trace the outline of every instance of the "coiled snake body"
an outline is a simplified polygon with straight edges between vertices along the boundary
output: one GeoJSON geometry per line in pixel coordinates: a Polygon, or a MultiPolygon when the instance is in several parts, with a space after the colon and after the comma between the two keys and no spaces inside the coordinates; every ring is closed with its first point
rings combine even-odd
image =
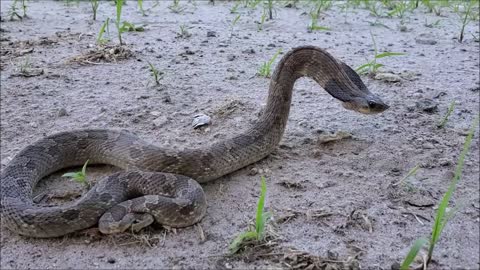
{"type": "Polygon", "coordinates": [[[369,92],[357,74],[349,67],[320,48],[308,46],[291,49],[280,61],[271,79],[267,104],[263,114],[254,125],[243,133],[203,148],[175,151],[158,147],[139,138],[130,132],[122,130],[98,129],[77,130],[58,133],[42,139],[28,146],[15,156],[1,174],[1,201],[3,222],[10,229],[19,234],[34,237],[56,237],[93,226],[98,222],[100,231],[107,233],[121,232],[129,228],[142,228],[154,221],[174,227],[190,226],[202,219],[206,212],[206,202],[204,193],[197,181],[201,183],[218,178],[264,158],[273,151],[281,139],[288,119],[293,87],[296,80],[304,76],[311,77],[331,95],[342,102],[345,108],[363,113],[377,113],[389,108],[377,96],[369,92]],[[41,178],[65,167],[82,165],[88,158],[91,163],[111,164],[127,170],[109,176],[102,180],[77,201],[67,205],[47,207],[35,204],[32,199],[32,190],[41,178]]]}

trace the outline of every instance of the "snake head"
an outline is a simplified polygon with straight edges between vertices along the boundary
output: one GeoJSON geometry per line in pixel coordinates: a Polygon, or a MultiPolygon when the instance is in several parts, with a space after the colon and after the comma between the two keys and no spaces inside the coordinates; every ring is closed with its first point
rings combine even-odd
{"type": "Polygon", "coordinates": [[[364,114],[375,114],[380,113],[388,109],[390,107],[382,101],[379,97],[375,95],[370,93],[367,97],[358,97],[351,99],[353,100],[345,101],[342,104],[345,108],[351,110],[364,114]]]}

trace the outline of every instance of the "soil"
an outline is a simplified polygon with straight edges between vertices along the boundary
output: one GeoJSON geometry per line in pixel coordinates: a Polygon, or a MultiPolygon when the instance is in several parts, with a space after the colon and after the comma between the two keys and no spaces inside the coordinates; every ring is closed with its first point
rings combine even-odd
{"type": "MultiPolygon", "coordinates": [[[[375,34],[378,51],[402,52],[406,55],[379,59],[382,71],[399,82],[388,82],[361,76],[372,91],[380,96],[392,107],[380,115],[363,115],[348,111],[310,79],[301,79],[296,83],[290,119],[285,135],[277,150],[263,160],[203,186],[208,200],[208,213],[198,225],[183,229],[151,228],[136,234],[105,236],[90,230],[54,239],[37,239],[22,237],[1,226],[1,268],[56,268],[60,269],[111,268],[173,268],[177,269],[210,268],[303,268],[317,260],[318,266],[339,261],[354,267],[388,269],[396,262],[401,262],[416,239],[429,236],[438,204],[449,185],[468,130],[479,111],[479,43],[473,39],[479,36],[478,20],[468,24],[463,44],[458,41],[460,18],[446,8],[440,17],[419,8],[402,20],[396,17],[374,19],[365,8],[342,10],[339,3],[320,16],[319,24],[331,30],[309,32],[308,3],[300,3],[297,8],[285,8],[277,1],[273,20],[265,21],[262,31],[257,30],[262,10],[238,7],[239,21],[232,27],[236,14],[230,14],[233,2],[180,2],[182,9],[177,13],[168,8],[172,1],[144,1],[148,16],[141,16],[135,1],[128,1],[121,19],[144,26],[146,31],[123,33],[125,46],[119,49],[113,20],[110,24],[110,47],[99,48],[95,43],[99,29],[106,17],[115,18],[115,9],[110,2],[101,2],[95,22],[88,2],[28,1],[27,19],[10,21],[8,11],[12,1],[1,1],[1,164],[2,170],[21,149],[43,137],[57,132],[85,128],[125,128],[156,144],[175,148],[200,146],[240,133],[255,121],[265,104],[269,80],[256,75],[260,65],[282,48],[282,54],[295,46],[312,45],[321,47],[353,67],[358,67],[374,56],[370,31],[375,34]],[[260,247],[252,247],[240,255],[228,256],[228,245],[237,234],[246,230],[255,213],[262,174],[267,178],[267,209],[273,213],[277,235],[260,247]],[[191,122],[198,113],[211,117],[210,125],[194,129],[191,122]],[[148,61],[163,73],[157,86],[148,67],[148,61]],[[444,128],[437,127],[452,102],[456,104],[444,128]],[[402,181],[409,171],[418,165],[418,173],[402,181]],[[304,251],[301,256],[291,250],[304,251]],[[180,25],[188,32],[181,34],[180,25]]],[[[480,265],[479,250],[479,143],[477,131],[451,204],[459,210],[446,227],[434,252],[433,269],[478,269],[480,265]]],[[[71,168],[42,180],[36,191],[48,203],[61,203],[57,196],[73,199],[84,191],[81,185],[61,177],[64,172],[78,170],[71,168]]],[[[87,168],[89,180],[93,182],[117,169],[106,165],[87,168]]]]}

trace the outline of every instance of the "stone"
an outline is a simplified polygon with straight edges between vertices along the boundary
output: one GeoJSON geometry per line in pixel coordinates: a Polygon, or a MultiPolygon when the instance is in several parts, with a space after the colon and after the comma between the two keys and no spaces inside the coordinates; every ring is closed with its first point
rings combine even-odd
{"type": "Polygon", "coordinates": [[[432,99],[424,98],[425,99],[421,99],[416,102],[416,107],[420,110],[429,113],[433,113],[438,111],[438,104],[434,101],[432,99]]]}
{"type": "Polygon", "coordinates": [[[387,82],[399,82],[402,80],[400,76],[392,73],[377,73],[375,77],[376,80],[379,80],[387,82]]]}

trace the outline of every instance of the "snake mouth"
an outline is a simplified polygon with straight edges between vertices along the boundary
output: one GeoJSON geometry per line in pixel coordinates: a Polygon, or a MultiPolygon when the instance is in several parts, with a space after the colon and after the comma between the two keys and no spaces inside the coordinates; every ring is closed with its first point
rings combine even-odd
{"type": "Polygon", "coordinates": [[[382,112],[388,109],[389,107],[387,104],[382,101],[379,97],[375,96],[371,96],[368,98],[357,98],[350,101],[344,101],[342,104],[344,108],[364,114],[377,114],[382,112]]]}

